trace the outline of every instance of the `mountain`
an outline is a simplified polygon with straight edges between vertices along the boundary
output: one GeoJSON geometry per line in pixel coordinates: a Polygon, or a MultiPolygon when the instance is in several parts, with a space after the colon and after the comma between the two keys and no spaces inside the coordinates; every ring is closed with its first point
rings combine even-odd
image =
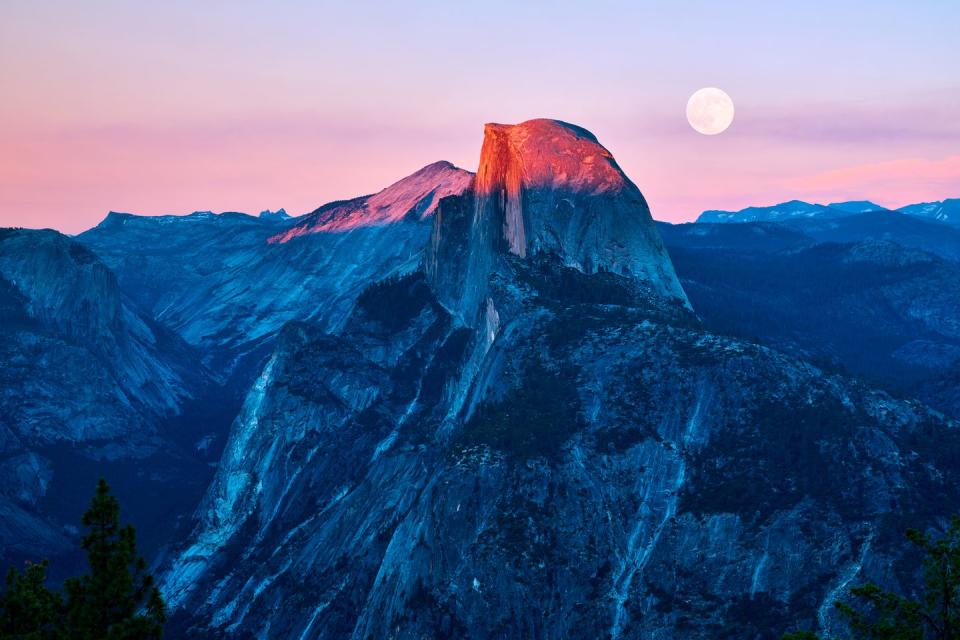
{"type": "MultiPolygon", "coordinates": [[[[90,250],[57,232],[0,228],[0,522],[0,562],[7,564],[30,558],[58,556],[75,547],[77,510],[76,496],[90,492],[99,474],[108,472],[132,476],[123,491],[155,492],[147,487],[163,476],[167,484],[155,501],[133,508],[148,524],[161,517],[169,519],[176,500],[193,500],[210,475],[204,460],[188,450],[207,435],[207,424],[175,429],[207,391],[210,382],[196,352],[140,310],[121,290],[114,275],[90,250]],[[149,480],[142,471],[151,466],[157,470],[149,480]]],[[[151,549],[171,528],[169,521],[146,535],[146,548],[151,549]]]]}
{"type": "Polygon", "coordinates": [[[902,555],[903,523],[925,526],[960,506],[960,428],[941,414],[745,340],[711,333],[694,316],[640,193],[591,133],[563,122],[538,120],[512,126],[487,125],[477,178],[464,193],[439,200],[420,268],[368,285],[333,333],[311,323],[287,323],[245,401],[190,536],[166,562],[162,585],[174,612],[172,630],[190,637],[381,637],[534,637],[761,638],[799,627],[835,631],[831,602],[862,578],[909,589],[917,579],[915,559],[902,555]]]}
{"type": "MultiPolygon", "coordinates": [[[[683,239],[675,235],[677,241],[686,246],[696,243],[703,248],[711,244],[732,248],[731,241],[745,248],[749,243],[756,247],[784,248],[788,245],[800,246],[805,242],[800,238],[807,237],[807,243],[876,241],[897,243],[903,246],[931,252],[951,260],[960,260],[960,229],[946,224],[947,218],[933,212],[941,211],[941,203],[908,206],[896,211],[890,211],[866,201],[832,204],[827,207],[794,201],[773,207],[751,207],[738,212],[706,211],[692,224],[661,226],[661,232],[668,234],[681,234],[683,239]],[[745,225],[724,229],[721,225],[734,222],[745,225]],[[927,210],[931,215],[920,215],[927,210]]],[[[951,204],[960,200],[945,200],[942,209],[949,212],[951,204]]]]}
{"type": "Polygon", "coordinates": [[[441,201],[425,266],[440,300],[470,323],[486,293],[489,276],[504,259],[548,256],[565,266],[589,274],[601,272],[632,276],[654,295],[685,305],[686,300],[640,190],[627,178],[608,151],[586,130],[563,122],[541,119],[514,125],[486,124],[473,197],[441,201]]]}
{"type": "Polygon", "coordinates": [[[880,212],[888,211],[890,210],[870,201],[864,200],[862,201],[849,201],[845,202],[831,203],[827,206],[831,209],[844,211],[850,213],[857,213],[880,212]]]}
{"type": "Polygon", "coordinates": [[[327,204],[300,219],[295,225],[271,238],[269,242],[282,243],[303,235],[322,232],[342,232],[364,227],[389,225],[405,219],[417,221],[429,218],[435,210],[441,198],[462,193],[468,188],[473,178],[473,174],[458,168],[448,162],[440,161],[427,166],[373,195],[360,197],[346,201],[327,204]]]}
{"type": "Polygon", "coordinates": [[[802,248],[817,243],[815,239],[798,228],[789,227],[778,223],[758,222],[733,225],[718,223],[693,223],[673,224],[659,221],[655,224],[672,256],[674,247],[705,249],[717,249],[768,252],[802,248]]]}
{"type": "Polygon", "coordinates": [[[960,326],[955,309],[960,308],[960,263],[889,241],[864,240],[846,243],[819,243],[811,237],[792,245],[783,243],[778,235],[756,233],[754,228],[762,222],[743,225],[680,225],[681,229],[665,229],[664,237],[684,287],[703,322],[715,331],[745,337],[798,357],[838,367],[900,393],[919,398],[960,419],[960,396],[943,380],[960,374],[960,326]],[[712,243],[704,243],[702,234],[688,233],[707,226],[712,243]]]}
{"type": "MultiPolygon", "coordinates": [[[[709,210],[702,213],[697,219],[698,223],[782,222],[796,220],[832,220],[858,214],[879,213],[888,214],[891,210],[867,200],[832,203],[828,205],[813,204],[797,200],[794,200],[767,207],[753,206],[737,211],[709,210]]],[[[960,199],[947,199],[942,201],[909,205],[900,208],[895,211],[905,215],[960,227],[960,199]]],[[[876,216],[882,218],[887,216],[876,216]]]]}
{"type": "Polygon", "coordinates": [[[950,260],[960,260],[960,230],[938,222],[896,212],[889,212],[879,215],[874,213],[856,214],[840,218],[820,219],[816,218],[786,220],[782,225],[808,236],[818,242],[891,242],[902,246],[932,253],[950,260]]]}
{"type": "Polygon", "coordinates": [[[771,206],[763,207],[750,207],[737,211],[708,210],[703,212],[697,219],[697,223],[711,223],[754,222],[758,221],[775,222],[797,218],[832,218],[845,216],[854,212],[845,203],[841,203],[839,207],[807,203],[797,199],[771,206]]]}
{"type": "MultiPolygon", "coordinates": [[[[10,376],[2,390],[13,395],[15,385],[35,383],[41,386],[28,390],[22,387],[16,395],[24,399],[41,396],[62,404],[62,411],[52,411],[51,405],[35,406],[29,402],[4,403],[15,412],[8,429],[26,442],[83,441],[133,434],[147,427],[140,415],[156,418],[177,413],[200,383],[195,354],[172,334],[162,328],[132,305],[121,291],[114,275],[91,251],[57,232],[3,229],[0,233],[0,281],[4,289],[4,306],[10,320],[3,325],[13,339],[30,341],[39,351],[49,346],[79,361],[37,363],[36,358],[17,358],[17,373],[10,376]],[[51,374],[59,371],[67,384],[75,384],[78,393],[103,392],[117,419],[88,416],[77,396],[70,395],[51,374]],[[75,367],[92,372],[107,372],[111,381],[103,387],[76,375],[75,367]],[[26,373],[35,367],[36,374],[26,373]]],[[[9,352],[12,358],[27,345],[23,342],[9,352]]]]}
{"type": "Polygon", "coordinates": [[[355,199],[349,207],[336,202],[300,219],[274,215],[256,217],[235,213],[150,217],[111,213],[101,224],[77,237],[117,273],[121,288],[160,321],[202,351],[206,363],[220,376],[231,376],[239,370],[243,387],[252,380],[279,329],[290,320],[312,321],[329,330],[341,323],[364,287],[371,281],[414,269],[431,230],[430,214],[439,196],[456,190],[472,175],[444,162],[429,166],[372,197],[355,199]]]}
{"type": "Polygon", "coordinates": [[[908,205],[897,210],[905,214],[933,220],[956,226],[960,226],[960,199],[948,199],[941,201],[908,205]]]}
{"type": "Polygon", "coordinates": [[[276,211],[265,210],[260,213],[258,217],[264,219],[281,220],[285,220],[290,218],[289,214],[282,207],[276,211]]]}

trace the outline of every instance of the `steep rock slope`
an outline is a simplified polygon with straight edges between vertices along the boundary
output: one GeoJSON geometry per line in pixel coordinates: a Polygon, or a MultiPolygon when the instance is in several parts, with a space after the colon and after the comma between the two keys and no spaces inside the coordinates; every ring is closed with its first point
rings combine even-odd
{"type": "Polygon", "coordinates": [[[121,286],[166,325],[204,352],[206,362],[216,371],[227,376],[247,360],[259,365],[278,329],[290,320],[310,320],[329,330],[341,324],[361,290],[373,280],[414,269],[430,231],[430,222],[420,220],[431,214],[438,196],[456,191],[472,175],[445,163],[434,164],[372,197],[358,199],[349,206],[333,203],[302,219],[273,216],[255,217],[237,213],[152,217],[111,214],[102,224],[78,237],[118,273],[121,286]]]}
{"type": "Polygon", "coordinates": [[[655,296],[683,303],[687,302],[640,191],[624,174],[611,155],[591,133],[579,127],[555,120],[537,119],[515,125],[487,124],[474,189],[462,198],[443,201],[435,223],[433,242],[425,266],[442,301],[470,322],[484,296],[488,278],[505,256],[526,257],[553,256],[564,265],[588,274],[603,272],[632,276],[655,296]]]}
{"type": "Polygon", "coordinates": [[[516,294],[515,304],[502,304],[494,334],[456,329],[417,276],[379,287],[378,296],[403,305],[404,313],[379,318],[374,305],[360,307],[343,335],[335,337],[292,326],[248,401],[204,507],[196,534],[167,577],[165,588],[190,633],[222,633],[228,637],[378,637],[388,628],[394,637],[543,637],[762,638],[796,625],[832,627],[830,602],[853,577],[910,585],[913,566],[900,560],[902,520],[935,523],[928,514],[956,509],[958,431],[942,417],[743,341],[715,336],[642,307],[619,304],[631,290],[587,277],[574,286],[558,271],[533,271],[494,295],[516,294]],[[461,377],[479,352],[481,361],[469,383],[461,377]],[[611,297],[592,303],[576,302],[600,291],[611,297]]]}
{"type": "Polygon", "coordinates": [[[196,355],[181,340],[153,322],[125,299],[112,272],[88,249],[54,231],[3,230],[0,239],[0,277],[4,287],[4,305],[11,320],[2,327],[19,345],[8,352],[12,362],[3,372],[9,377],[2,389],[12,402],[4,405],[14,414],[7,428],[28,442],[78,441],[108,438],[145,431],[145,416],[159,417],[177,413],[201,382],[202,373],[196,369],[196,355]],[[29,341],[38,351],[48,344],[63,357],[76,353],[75,365],[46,363],[24,356],[29,341]],[[100,400],[82,401],[66,391],[54,377],[62,375],[77,394],[102,393],[100,400]],[[104,416],[94,419],[83,413],[96,407],[108,407],[115,419],[104,416]],[[63,411],[53,411],[50,404],[33,404],[30,400],[42,397],[60,405],[63,411]],[[85,385],[76,368],[90,372],[91,384],[85,385]],[[103,378],[104,385],[92,383],[103,378]]]}
{"type": "Polygon", "coordinates": [[[379,226],[395,223],[407,218],[422,220],[431,216],[442,198],[463,193],[471,184],[474,174],[458,168],[445,160],[427,166],[373,195],[360,197],[348,201],[330,203],[299,219],[295,225],[271,238],[270,242],[286,242],[296,237],[313,233],[336,231],[346,231],[362,227],[379,226]]]}
{"type": "MultiPolygon", "coordinates": [[[[540,200],[525,194],[513,147],[497,142],[490,183],[481,162],[476,191],[441,201],[423,271],[368,287],[336,336],[305,325],[288,325],[245,404],[187,545],[172,560],[162,582],[181,632],[229,637],[289,638],[462,637],[762,638],[799,625],[832,630],[831,602],[859,577],[909,585],[916,568],[899,557],[901,524],[889,512],[927,524],[956,509],[960,432],[955,424],[915,403],[902,402],[754,344],[708,333],[695,320],[656,243],[605,234],[605,225],[621,223],[608,209],[569,213],[552,191],[591,201],[600,182],[559,179],[579,163],[562,150],[594,149],[592,136],[567,124],[540,122],[523,142],[558,155],[540,154],[550,188],[540,200]],[[561,241],[566,224],[575,217],[590,240],[561,241]],[[591,144],[553,146],[568,135],[591,144]]],[[[653,223],[622,222],[642,238],[657,238],[653,223]]]]}
{"type": "MultiPolygon", "coordinates": [[[[87,248],[54,231],[0,229],[0,522],[0,562],[9,563],[58,555],[75,546],[74,534],[65,526],[76,524],[76,506],[93,487],[98,473],[112,475],[121,466],[136,477],[135,467],[149,458],[170,481],[164,492],[173,500],[194,465],[185,462],[176,439],[192,442],[204,437],[203,428],[172,435],[169,426],[180,419],[206,389],[208,381],[197,353],[172,333],[153,322],[122,293],[112,272],[87,248]]],[[[162,498],[154,503],[161,512],[171,506],[168,499],[162,498]]],[[[143,475],[130,481],[131,491],[142,486],[143,475]]],[[[197,485],[209,480],[207,472],[193,477],[197,485]]]]}

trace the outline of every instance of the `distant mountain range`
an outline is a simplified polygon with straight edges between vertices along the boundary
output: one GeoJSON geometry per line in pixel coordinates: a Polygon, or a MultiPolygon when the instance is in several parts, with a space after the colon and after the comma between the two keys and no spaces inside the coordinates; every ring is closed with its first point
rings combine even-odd
{"type": "MultiPolygon", "coordinates": [[[[709,210],[704,212],[698,217],[697,222],[710,223],[775,222],[809,218],[830,219],[871,212],[890,212],[891,210],[869,201],[855,201],[832,203],[827,205],[808,203],[797,199],[771,206],[753,206],[737,211],[709,210]]],[[[960,199],[948,199],[943,201],[908,205],[895,210],[899,213],[953,225],[960,227],[960,199]]]]}

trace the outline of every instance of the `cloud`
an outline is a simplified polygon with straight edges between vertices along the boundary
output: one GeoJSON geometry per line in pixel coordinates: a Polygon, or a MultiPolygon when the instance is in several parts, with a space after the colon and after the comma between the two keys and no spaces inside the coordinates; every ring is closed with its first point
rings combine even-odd
{"type": "Polygon", "coordinates": [[[820,201],[867,198],[889,207],[897,207],[917,202],[960,196],[960,155],[953,155],[940,159],[908,158],[851,166],[789,180],[784,184],[787,189],[806,198],[820,201]]]}

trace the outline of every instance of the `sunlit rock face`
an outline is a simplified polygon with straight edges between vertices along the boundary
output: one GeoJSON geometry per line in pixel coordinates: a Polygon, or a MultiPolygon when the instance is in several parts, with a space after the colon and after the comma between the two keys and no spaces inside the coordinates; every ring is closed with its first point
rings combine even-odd
{"type": "Polygon", "coordinates": [[[405,219],[422,220],[431,216],[442,198],[463,193],[472,182],[473,174],[444,161],[440,161],[427,166],[375,194],[347,201],[328,204],[305,216],[292,227],[270,238],[270,243],[282,243],[306,234],[325,232],[341,232],[362,227],[389,225],[405,219]]]}
{"type": "Polygon", "coordinates": [[[441,211],[458,211],[459,224],[468,224],[468,232],[452,233],[444,228],[453,214],[436,217],[434,237],[426,264],[431,277],[446,278],[452,272],[463,271],[463,293],[452,291],[440,295],[470,321],[484,295],[490,273],[498,268],[499,256],[506,254],[523,259],[551,255],[564,265],[588,274],[604,271],[631,277],[642,283],[655,295],[687,303],[641,192],[624,174],[611,155],[587,130],[561,121],[538,119],[515,125],[486,124],[474,190],[464,196],[473,203],[441,205],[441,211]],[[445,262],[446,275],[440,272],[438,253],[459,254],[462,263],[445,262]],[[468,245],[457,250],[442,245],[467,241],[468,245]],[[469,224],[464,219],[464,210],[472,207],[469,224]]]}

